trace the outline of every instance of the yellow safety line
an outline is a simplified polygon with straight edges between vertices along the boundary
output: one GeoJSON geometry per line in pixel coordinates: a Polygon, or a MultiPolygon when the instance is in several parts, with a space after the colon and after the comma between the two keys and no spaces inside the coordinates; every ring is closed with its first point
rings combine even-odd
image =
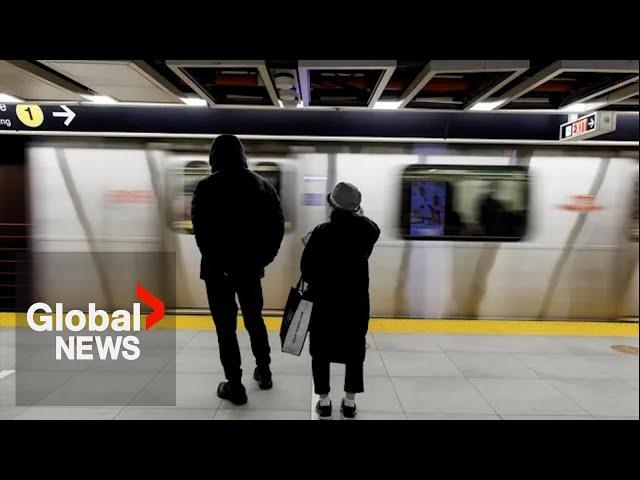
{"type": "MultiPolygon", "coordinates": [[[[639,337],[639,323],[616,322],[531,320],[512,320],[506,319],[496,320],[430,319],[371,318],[368,331],[386,333],[460,334],[525,335],[558,336],[600,336],[639,337]]],[[[188,329],[209,330],[214,328],[211,317],[206,315],[168,315],[153,329],[188,329]]],[[[0,328],[27,327],[26,319],[24,314],[0,313],[0,328]]],[[[282,317],[266,316],[265,321],[268,331],[279,331],[282,317]]],[[[244,329],[242,318],[238,317],[239,328],[244,329]]],[[[144,314],[142,321],[144,325],[144,314]]]]}

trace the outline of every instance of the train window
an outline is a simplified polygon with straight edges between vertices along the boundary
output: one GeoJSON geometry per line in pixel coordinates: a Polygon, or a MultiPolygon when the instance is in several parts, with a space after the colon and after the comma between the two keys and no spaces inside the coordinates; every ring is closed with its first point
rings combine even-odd
{"type": "Polygon", "coordinates": [[[209,175],[211,170],[208,162],[204,161],[189,161],[181,168],[172,171],[171,180],[172,195],[171,196],[170,220],[171,228],[175,231],[186,233],[193,233],[193,227],[191,219],[191,203],[194,191],[199,181],[209,175]]]}
{"type": "Polygon", "coordinates": [[[401,226],[403,238],[414,240],[465,240],[488,241],[519,241],[524,235],[526,229],[528,206],[528,169],[521,166],[492,166],[412,165],[405,169],[402,176],[401,226]]]}
{"type": "Polygon", "coordinates": [[[277,193],[280,198],[282,194],[281,189],[282,178],[282,173],[280,168],[278,164],[273,162],[261,162],[252,166],[253,171],[261,176],[266,180],[273,186],[277,193]]]}
{"type": "MultiPolygon", "coordinates": [[[[173,170],[171,176],[172,202],[170,210],[170,226],[174,231],[193,234],[193,227],[191,219],[191,204],[195,188],[199,181],[209,175],[211,171],[207,161],[189,161],[181,168],[173,170]]],[[[276,162],[259,162],[249,167],[268,181],[275,189],[283,205],[283,212],[285,219],[285,225],[287,229],[291,228],[291,217],[288,206],[283,200],[283,181],[281,167],[276,162]]]]}
{"type": "Polygon", "coordinates": [[[631,215],[630,236],[630,240],[634,242],[638,242],[639,236],[639,177],[636,175],[632,202],[631,215]]]}
{"type": "Polygon", "coordinates": [[[284,173],[280,165],[274,162],[259,162],[249,166],[253,171],[261,176],[274,187],[278,196],[280,199],[283,211],[283,215],[285,220],[285,229],[289,230],[292,226],[292,220],[293,216],[288,193],[283,190],[283,185],[287,184],[291,189],[291,182],[286,183],[284,179],[284,173]]]}

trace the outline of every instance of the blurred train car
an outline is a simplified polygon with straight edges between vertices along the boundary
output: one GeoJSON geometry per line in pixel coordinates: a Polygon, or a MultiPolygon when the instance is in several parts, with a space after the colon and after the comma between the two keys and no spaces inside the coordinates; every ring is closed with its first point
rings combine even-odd
{"type": "MultiPolygon", "coordinates": [[[[298,279],[302,236],[327,218],[326,194],[339,180],[354,183],[362,190],[364,212],[381,226],[381,237],[370,260],[372,316],[447,318],[613,319],[638,316],[638,151],[617,148],[525,145],[520,146],[322,142],[279,142],[245,141],[251,168],[267,178],[280,193],[286,219],[286,234],[276,261],[268,268],[264,282],[265,310],[282,310],[290,285],[298,279]]],[[[199,254],[192,234],[189,211],[192,192],[197,181],[208,173],[208,141],[177,139],[150,142],[123,139],[44,138],[31,140],[26,146],[32,253],[71,252],[176,252],[176,305],[179,311],[207,312],[205,289],[198,276],[199,254]]],[[[86,275],[77,275],[33,261],[33,296],[39,300],[53,302],[60,297],[117,282],[108,262],[94,262],[90,275],[100,279],[88,286],[86,275]]],[[[116,306],[129,301],[112,294],[111,302],[116,306]]]]}

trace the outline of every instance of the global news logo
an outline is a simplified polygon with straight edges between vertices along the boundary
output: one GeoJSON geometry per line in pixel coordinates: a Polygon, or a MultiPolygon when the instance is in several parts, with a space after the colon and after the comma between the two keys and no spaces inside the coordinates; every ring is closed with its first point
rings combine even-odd
{"type": "MultiPolygon", "coordinates": [[[[126,333],[142,331],[140,310],[141,303],[133,303],[131,311],[120,309],[111,314],[96,307],[95,303],[88,303],[87,315],[81,310],[73,309],[65,313],[63,303],[56,303],[54,309],[44,302],[37,302],[30,306],[27,313],[27,323],[34,332],[62,332],[55,336],[55,360],[94,360],[96,356],[101,360],[116,360],[121,357],[126,360],[136,360],[141,356],[140,339],[135,335],[126,333]],[[74,334],[87,331],[100,333],[110,331],[115,334],[99,335],[74,334]],[[73,332],[65,335],[64,331],[73,332]]],[[[162,301],[139,284],[136,285],[136,297],[143,303],[153,309],[146,317],[144,329],[149,330],[165,316],[165,305],[162,301]]]]}

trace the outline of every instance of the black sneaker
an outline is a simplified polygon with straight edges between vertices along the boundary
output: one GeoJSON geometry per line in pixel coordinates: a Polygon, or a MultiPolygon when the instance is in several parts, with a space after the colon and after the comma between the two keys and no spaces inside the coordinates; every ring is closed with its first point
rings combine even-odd
{"type": "Polygon", "coordinates": [[[217,394],[219,398],[228,400],[236,405],[243,405],[247,403],[248,399],[245,388],[242,384],[233,385],[229,382],[221,382],[218,387],[217,394]]]}
{"type": "Polygon", "coordinates": [[[356,417],[357,413],[355,402],[353,407],[347,406],[345,404],[343,399],[341,406],[341,413],[344,418],[352,419],[356,417]]]}
{"type": "Polygon", "coordinates": [[[271,372],[268,368],[263,370],[257,367],[255,368],[253,377],[258,383],[260,389],[264,390],[271,389],[273,385],[271,372]]]}
{"type": "Polygon", "coordinates": [[[316,413],[318,414],[320,418],[327,418],[331,417],[332,413],[332,405],[330,401],[328,405],[322,405],[320,400],[318,400],[318,401],[315,408],[316,413]]]}

